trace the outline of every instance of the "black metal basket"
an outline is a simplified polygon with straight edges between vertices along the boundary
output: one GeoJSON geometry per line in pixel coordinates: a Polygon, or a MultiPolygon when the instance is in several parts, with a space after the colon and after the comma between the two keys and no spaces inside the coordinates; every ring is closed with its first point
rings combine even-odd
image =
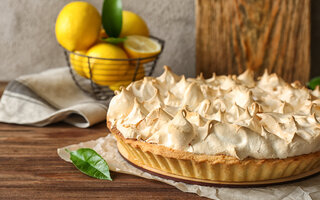
{"type": "Polygon", "coordinates": [[[149,36],[153,39],[160,43],[161,47],[160,53],[154,56],[147,57],[143,58],[121,59],[111,59],[105,58],[91,57],[77,53],[69,51],[65,49],[64,50],[66,61],[70,72],[73,79],[76,84],[82,91],[98,100],[109,100],[114,94],[114,90],[121,85],[127,85],[131,82],[142,78],[145,76],[151,76],[153,73],[160,55],[163,51],[165,42],[163,40],[153,36],[149,36]]]}

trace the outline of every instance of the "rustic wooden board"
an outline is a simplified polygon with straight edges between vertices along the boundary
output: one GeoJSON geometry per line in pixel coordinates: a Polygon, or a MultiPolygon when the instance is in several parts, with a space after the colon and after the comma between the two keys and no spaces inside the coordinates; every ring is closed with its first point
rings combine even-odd
{"type": "Polygon", "coordinates": [[[205,77],[210,77],[213,71],[219,74],[238,74],[242,72],[247,68],[255,69],[261,74],[265,68],[282,76],[285,80],[290,81],[299,80],[304,83],[309,80],[310,68],[310,0],[204,0],[196,0],[196,26],[197,32],[196,47],[197,73],[203,72],[205,77]]]}
{"type": "MultiPolygon", "coordinates": [[[[88,129],[82,129],[73,127],[64,123],[60,123],[41,128],[0,123],[0,199],[87,199],[140,199],[203,199],[196,195],[182,192],[172,186],[159,182],[125,174],[111,172],[113,181],[98,180],[87,176],[78,171],[72,164],[61,160],[57,153],[57,148],[99,138],[105,136],[109,132],[104,122],[88,129]]],[[[0,95],[5,87],[6,83],[0,82],[0,95]]]]}
{"type": "Polygon", "coordinates": [[[83,198],[90,199],[94,198],[115,199],[201,199],[197,195],[182,192],[173,187],[166,184],[129,175],[111,172],[113,182],[95,179],[85,175],[80,172],[70,163],[64,161],[59,158],[56,152],[57,148],[80,142],[99,138],[107,134],[107,129],[104,122],[89,129],[74,128],[69,125],[61,123],[42,128],[4,124],[0,123],[0,199],[58,199],[83,198]]]}
{"type": "Polygon", "coordinates": [[[320,50],[320,12],[320,1],[312,0],[314,1],[311,1],[311,46],[311,67],[310,78],[317,77],[315,76],[320,76],[320,58],[319,54],[320,50]]]}

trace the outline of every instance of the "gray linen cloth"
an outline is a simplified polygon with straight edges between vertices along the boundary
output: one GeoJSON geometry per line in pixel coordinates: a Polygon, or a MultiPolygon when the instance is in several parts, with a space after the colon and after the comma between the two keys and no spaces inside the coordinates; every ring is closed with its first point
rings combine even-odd
{"type": "Polygon", "coordinates": [[[0,100],[0,121],[8,123],[32,125],[37,126],[43,126],[60,121],[64,121],[77,127],[84,128],[88,127],[105,120],[106,116],[108,102],[104,102],[98,101],[83,92],[78,88],[73,80],[68,67],[62,67],[48,70],[40,73],[22,76],[15,80],[10,82],[6,88],[0,100]]]}

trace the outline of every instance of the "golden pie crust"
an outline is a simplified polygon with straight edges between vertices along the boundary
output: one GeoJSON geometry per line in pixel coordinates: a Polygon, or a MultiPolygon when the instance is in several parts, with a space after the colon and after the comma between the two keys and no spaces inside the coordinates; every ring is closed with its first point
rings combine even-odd
{"type": "Polygon", "coordinates": [[[116,127],[111,127],[111,123],[107,120],[107,125],[109,129],[116,138],[119,151],[125,159],[140,167],[145,168],[152,171],[163,172],[163,174],[188,178],[199,181],[203,180],[230,182],[250,182],[280,179],[288,177],[301,177],[298,175],[305,174],[311,175],[313,173],[306,173],[310,172],[316,173],[320,167],[320,152],[313,153],[282,159],[258,159],[248,158],[241,160],[231,156],[221,155],[213,155],[197,154],[173,149],[163,146],[133,139],[126,139],[116,127]]]}

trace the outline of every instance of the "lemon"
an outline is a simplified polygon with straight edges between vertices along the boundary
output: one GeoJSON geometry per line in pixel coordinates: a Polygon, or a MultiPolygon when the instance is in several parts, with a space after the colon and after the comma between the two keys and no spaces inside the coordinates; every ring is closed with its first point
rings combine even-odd
{"type": "MultiPolygon", "coordinates": [[[[143,36],[134,35],[132,36],[128,36],[123,45],[125,50],[131,59],[132,58],[144,58],[154,56],[160,53],[161,49],[161,44],[157,41],[151,38],[143,36]]],[[[150,62],[151,61],[155,59],[156,58],[152,58],[150,59],[146,59],[139,61],[142,63],[150,62]]]]}
{"type": "Polygon", "coordinates": [[[102,28],[100,31],[100,38],[108,38],[108,36],[104,29],[102,28]]]}
{"type": "MultiPolygon", "coordinates": [[[[132,82],[135,71],[135,66],[131,66],[131,67],[125,75],[127,80],[121,81],[118,82],[110,85],[109,88],[114,91],[117,90],[119,90],[121,86],[125,87],[129,85],[132,82]]],[[[140,65],[137,72],[135,80],[138,80],[143,78],[145,74],[144,66],[142,65],[140,65]]]]}
{"type": "Polygon", "coordinates": [[[84,71],[87,77],[92,79],[96,83],[103,86],[108,85],[114,84],[120,81],[127,81],[127,73],[132,66],[130,66],[127,60],[128,58],[125,52],[119,47],[115,45],[106,43],[99,43],[90,48],[87,53],[87,56],[89,56],[90,68],[84,68],[84,71]],[[122,60],[113,60],[115,59],[124,59],[122,60]]]}
{"type": "Polygon", "coordinates": [[[120,37],[125,37],[131,35],[140,35],[148,37],[149,35],[149,31],[147,26],[144,20],[138,15],[130,11],[125,11],[125,9],[122,13],[122,29],[120,35],[120,37]]]}
{"type": "Polygon", "coordinates": [[[86,51],[75,51],[74,53],[70,53],[70,62],[72,67],[79,75],[87,78],[87,77],[84,71],[85,68],[88,68],[88,60],[86,56],[86,51]]]}
{"type": "Polygon", "coordinates": [[[57,41],[65,48],[70,51],[81,50],[86,50],[96,42],[99,37],[101,25],[101,17],[99,13],[95,7],[90,4],[86,2],[71,2],[64,7],[60,12],[57,18],[56,23],[55,29],[57,41]]]}
{"type": "Polygon", "coordinates": [[[119,90],[120,90],[121,85],[123,87],[129,86],[128,85],[132,82],[128,81],[120,81],[122,82],[118,82],[109,86],[110,89],[114,91],[119,90]]]}
{"type": "MultiPolygon", "coordinates": [[[[132,65],[126,73],[125,76],[126,76],[126,80],[129,80],[130,82],[132,81],[135,74],[136,67],[134,64],[134,66],[132,65]]],[[[136,75],[135,80],[138,80],[143,78],[145,74],[144,66],[141,64],[138,69],[136,75]]]]}

